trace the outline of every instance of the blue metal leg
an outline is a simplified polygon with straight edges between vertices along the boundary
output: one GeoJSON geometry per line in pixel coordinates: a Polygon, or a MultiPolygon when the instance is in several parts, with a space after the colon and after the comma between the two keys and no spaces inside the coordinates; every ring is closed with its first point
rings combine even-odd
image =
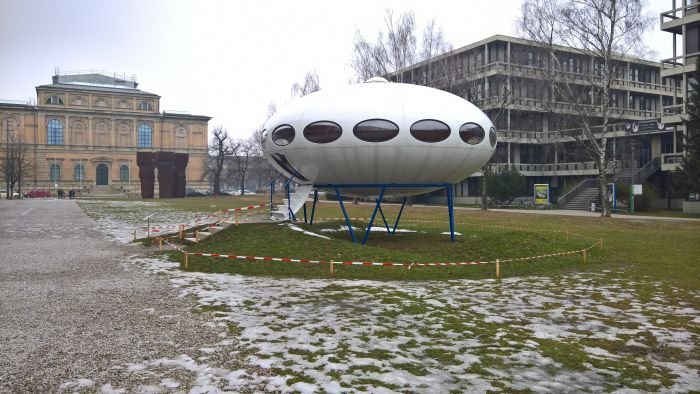
{"type": "Polygon", "coordinates": [[[339,203],[347,224],[353,243],[357,243],[349,218],[346,211],[344,207],[343,201],[339,191],[339,187],[335,187],[336,193],[339,203]]]}
{"type": "Polygon", "coordinates": [[[379,208],[379,212],[385,225],[388,234],[391,234],[391,230],[390,230],[386,219],[382,209],[380,203],[380,201],[376,201],[380,204],[378,206],[379,208]]]}
{"type": "Polygon", "coordinates": [[[316,188],[314,191],[314,198],[312,206],[311,216],[310,221],[310,225],[313,225],[315,210],[316,205],[318,198],[318,191],[316,188]]]}
{"type": "Polygon", "coordinates": [[[293,222],[296,222],[297,220],[294,213],[291,209],[291,194],[289,185],[289,181],[285,184],[286,189],[287,199],[288,208],[289,220],[293,222]]]}
{"type": "Polygon", "coordinates": [[[450,225],[451,241],[453,242],[455,241],[454,226],[454,219],[453,204],[454,206],[453,199],[453,186],[449,186],[447,189],[448,195],[448,203],[449,219],[450,225]]]}
{"type": "Polygon", "coordinates": [[[382,187],[374,210],[369,223],[362,242],[363,246],[365,244],[369,236],[370,231],[371,233],[371,228],[377,212],[379,208],[384,193],[386,189],[386,187],[382,187]]]}
{"type": "Polygon", "coordinates": [[[396,230],[404,208],[407,201],[407,197],[404,197],[401,207],[399,212],[394,226],[392,232],[392,234],[394,234],[396,230]]]}
{"type": "Polygon", "coordinates": [[[307,210],[306,201],[303,205],[304,221],[306,223],[308,223],[307,218],[307,210]]]}

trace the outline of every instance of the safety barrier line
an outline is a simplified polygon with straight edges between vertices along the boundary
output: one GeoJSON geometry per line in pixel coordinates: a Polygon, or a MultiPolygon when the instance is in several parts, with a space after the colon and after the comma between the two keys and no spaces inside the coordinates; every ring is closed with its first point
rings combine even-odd
{"type": "MultiPolygon", "coordinates": [[[[222,215],[227,213],[244,211],[262,208],[266,207],[269,204],[260,204],[258,205],[250,205],[243,207],[224,209],[218,211],[214,213],[201,216],[185,224],[184,223],[185,228],[196,226],[199,223],[207,219],[222,215]]],[[[165,225],[151,226],[150,229],[151,232],[161,232],[168,229],[179,229],[182,224],[169,224],[165,225]]],[[[143,226],[140,228],[144,231],[148,231],[150,228],[143,226]]]]}
{"type": "Polygon", "coordinates": [[[287,258],[267,257],[223,254],[215,253],[187,252],[191,256],[210,257],[230,259],[252,260],[259,261],[272,261],[292,263],[330,264],[341,265],[381,266],[458,266],[467,265],[490,264],[495,263],[495,261],[473,262],[453,262],[417,263],[376,262],[366,261],[329,261],[321,260],[299,259],[287,258]]]}
{"type": "Polygon", "coordinates": [[[349,261],[333,261],[302,259],[237,255],[214,253],[192,252],[194,253],[184,252],[192,256],[209,257],[231,259],[237,259],[253,261],[273,261],[293,263],[327,264],[344,265],[379,266],[409,266],[442,267],[504,263],[529,260],[575,254],[584,253],[593,248],[602,244],[602,238],[597,242],[587,248],[571,251],[552,253],[534,256],[506,259],[498,259],[491,261],[445,262],[419,262],[407,263],[385,262],[349,261]]]}

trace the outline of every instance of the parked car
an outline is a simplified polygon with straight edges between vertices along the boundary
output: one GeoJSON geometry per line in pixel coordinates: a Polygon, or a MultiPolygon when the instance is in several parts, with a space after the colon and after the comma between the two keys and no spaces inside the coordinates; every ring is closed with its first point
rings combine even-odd
{"type": "MultiPolygon", "coordinates": [[[[256,193],[252,191],[246,190],[244,190],[244,195],[255,195],[256,193]]],[[[239,190],[237,190],[233,192],[233,195],[239,196],[241,195],[241,191],[239,190]]]]}
{"type": "MultiPolygon", "coordinates": [[[[6,190],[2,190],[1,192],[0,190],[0,199],[5,199],[7,198],[7,194],[6,190]]],[[[16,192],[12,192],[12,197],[13,199],[17,199],[19,198],[19,194],[16,192]]]]}
{"type": "Polygon", "coordinates": [[[186,197],[202,197],[207,196],[207,194],[196,190],[194,189],[186,189],[186,197]]]}
{"type": "Polygon", "coordinates": [[[51,194],[49,190],[32,190],[24,194],[24,198],[46,198],[51,197],[51,194]]]}

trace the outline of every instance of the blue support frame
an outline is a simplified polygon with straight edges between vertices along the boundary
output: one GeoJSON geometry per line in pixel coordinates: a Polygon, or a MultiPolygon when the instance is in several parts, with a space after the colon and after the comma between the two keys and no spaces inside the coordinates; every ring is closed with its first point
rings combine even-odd
{"type": "Polygon", "coordinates": [[[318,189],[314,189],[314,198],[312,206],[311,216],[310,221],[310,225],[313,225],[314,217],[315,213],[315,209],[318,198],[318,189]]]}
{"type": "Polygon", "coordinates": [[[392,234],[394,234],[396,230],[400,219],[405,205],[407,200],[407,197],[404,197],[400,210],[395,223],[393,227],[392,234]]]}
{"type": "Polygon", "coordinates": [[[335,186],[336,195],[340,204],[341,209],[344,215],[353,243],[357,243],[352,226],[351,225],[349,218],[346,211],[342,200],[342,196],[340,194],[339,187],[335,186]]]}
{"type": "MultiPolygon", "coordinates": [[[[317,190],[320,188],[335,190],[336,194],[353,242],[357,243],[355,235],[352,227],[340,193],[340,188],[380,188],[379,198],[375,200],[376,204],[366,232],[363,238],[362,244],[364,245],[368,238],[371,227],[376,216],[377,210],[381,214],[388,232],[393,235],[396,230],[408,197],[404,197],[400,210],[393,228],[394,229],[390,231],[381,207],[381,201],[387,188],[422,188],[427,187],[446,188],[450,229],[451,241],[455,242],[454,225],[454,201],[453,194],[454,188],[452,184],[440,183],[442,184],[315,184],[314,209],[317,198],[317,190]]],[[[311,223],[313,223],[314,210],[312,208],[312,216],[311,223]]]]}
{"type": "Polygon", "coordinates": [[[268,184],[270,188],[270,209],[272,209],[273,199],[273,195],[275,191],[274,185],[277,180],[282,175],[281,173],[276,176],[276,177],[272,179],[272,181],[268,184]]]}
{"type": "Polygon", "coordinates": [[[386,187],[382,187],[378,198],[376,202],[375,208],[369,222],[367,229],[363,238],[362,245],[366,244],[366,242],[370,234],[372,225],[383,198],[384,192],[385,194],[386,187]]]}
{"type": "Polygon", "coordinates": [[[295,222],[297,221],[296,217],[294,213],[291,209],[291,200],[290,183],[292,182],[293,178],[294,177],[290,178],[289,178],[287,182],[285,182],[285,188],[287,197],[288,213],[289,220],[295,222]]]}
{"type": "MultiPolygon", "coordinates": [[[[381,205],[378,205],[380,216],[381,214],[382,219],[387,230],[388,235],[389,234],[392,234],[391,230],[390,230],[386,219],[384,214],[383,213],[383,209],[382,211],[381,205]]],[[[378,203],[380,202],[378,200],[374,200],[378,203]]]]}

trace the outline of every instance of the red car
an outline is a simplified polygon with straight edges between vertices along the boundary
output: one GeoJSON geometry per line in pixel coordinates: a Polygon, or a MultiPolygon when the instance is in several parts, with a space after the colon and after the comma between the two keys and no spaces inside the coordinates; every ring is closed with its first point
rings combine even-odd
{"type": "Polygon", "coordinates": [[[51,195],[50,191],[46,190],[32,190],[24,194],[25,199],[26,198],[44,198],[51,197],[51,195]]]}

